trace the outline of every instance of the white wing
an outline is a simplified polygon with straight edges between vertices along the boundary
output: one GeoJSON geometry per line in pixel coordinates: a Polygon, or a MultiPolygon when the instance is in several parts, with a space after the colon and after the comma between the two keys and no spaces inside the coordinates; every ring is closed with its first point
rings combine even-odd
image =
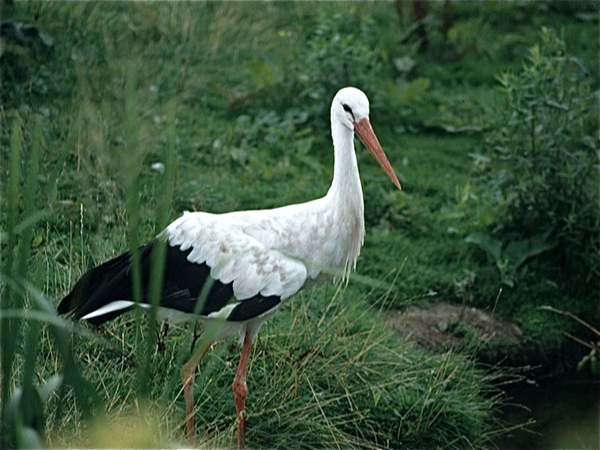
{"type": "Polygon", "coordinates": [[[240,301],[260,294],[264,296],[278,296],[282,301],[291,297],[303,287],[307,279],[307,268],[303,262],[274,248],[269,248],[253,237],[244,232],[245,224],[240,224],[235,215],[219,215],[197,212],[195,213],[186,213],[167,228],[164,233],[170,245],[185,251],[192,249],[187,258],[190,262],[200,264],[206,263],[211,269],[211,277],[225,284],[233,283],[234,296],[240,301]]]}

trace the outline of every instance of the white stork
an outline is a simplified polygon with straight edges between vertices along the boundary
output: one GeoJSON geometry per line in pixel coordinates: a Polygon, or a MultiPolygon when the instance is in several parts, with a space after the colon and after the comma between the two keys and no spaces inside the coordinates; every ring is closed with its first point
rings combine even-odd
{"type": "MultiPolygon", "coordinates": [[[[354,146],[355,131],[397,187],[401,186],[370,124],[368,99],[360,89],[349,87],[340,90],[333,99],[331,110],[331,122],[335,159],[332,185],[324,197],[310,202],[272,209],[213,214],[202,212],[186,213],[167,227],[157,238],[168,242],[164,273],[164,283],[158,312],[170,319],[192,319],[197,312],[205,320],[219,319],[224,325],[213,339],[218,339],[234,331],[243,333],[243,346],[240,361],[233,385],[238,421],[238,444],[241,449],[245,444],[245,402],[248,392],[246,376],[252,345],[262,324],[300,290],[331,277],[335,280],[346,279],[355,267],[365,234],[363,197],[354,146]]],[[[75,318],[99,325],[133,308],[132,268],[131,253],[126,253],[86,272],[57,308],[60,314],[71,312],[75,318]]],[[[199,347],[181,370],[186,406],[189,445],[194,445],[193,387],[196,368],[211,344],[199,347]]],[[[140,306],[148,307],[149,274],[154,240],[140,249],[143,302],[140,306]]]]}

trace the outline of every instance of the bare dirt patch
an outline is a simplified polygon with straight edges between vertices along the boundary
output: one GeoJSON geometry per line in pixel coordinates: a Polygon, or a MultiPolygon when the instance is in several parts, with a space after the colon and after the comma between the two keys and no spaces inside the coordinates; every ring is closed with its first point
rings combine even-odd
{"type": "Polygon", "coordinates": [[[472,349],[484,360],[501,360],[524,346],[525,342],[522,331],[516,324],[502,320],[491,312],[473,307],[466,307],[441,302],[429,308],[423,308],[415,306],[409,307],[405,310],[391,310],[386,317],[387,324],[401,335],[410,339],[427,349],[434,350],[463,349],[467,348],[472,349]]]}

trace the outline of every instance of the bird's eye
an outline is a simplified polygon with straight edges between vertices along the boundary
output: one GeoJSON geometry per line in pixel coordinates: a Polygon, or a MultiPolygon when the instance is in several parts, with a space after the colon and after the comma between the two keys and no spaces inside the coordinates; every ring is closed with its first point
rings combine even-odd
{"type": "Polygon", "coordinates": [[[352,110],[347,104],[343,103],[342,105],[344,110],[352,116],[352,120],[354,121],[355,120],[354,117],[352,110]]]}

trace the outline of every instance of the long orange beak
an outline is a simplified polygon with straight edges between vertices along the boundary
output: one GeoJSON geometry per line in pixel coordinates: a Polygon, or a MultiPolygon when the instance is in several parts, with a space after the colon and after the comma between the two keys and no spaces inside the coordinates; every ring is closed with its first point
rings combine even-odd
{"type": "Polygon", "coordinates": [[[366,147],[367,147],[383,169],[396,186],[401,189],[401,185],[395,173],[376,136],[368,119],[364,118],[359,122],[354,122],[354,127],[357,134],[366,147]]]}

